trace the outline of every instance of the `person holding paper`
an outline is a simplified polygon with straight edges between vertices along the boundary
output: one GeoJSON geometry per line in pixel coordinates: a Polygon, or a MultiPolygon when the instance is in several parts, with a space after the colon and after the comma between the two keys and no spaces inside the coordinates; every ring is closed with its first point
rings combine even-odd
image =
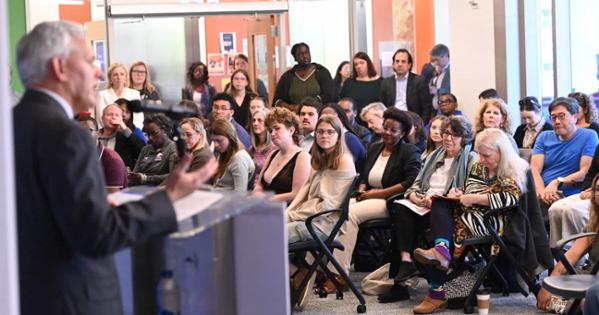
{"type": "MultiPolygon", "coordinates": [[[[446,273],[452,258],[452,248],[455,255],[461,253],[461,243],[465,238],[488,235],[488,231],[483,222],[483,215],[488,211],[494,209],[508,209],[490,217],[494,229],[499,235],[503,234],[504,228],[510,216],[511,207],[517,206],[522,193],[527,189],[527,173],[529,166],[527,162],[521,158],[511,143],[511,137],[498,128],[486,128],[478,134],[475,148],[479,155],[479,160],[472,164],[464,189],[454,188],[446,195],[451,198],[459,198],[459,202],[435,200],[432,205],[431,218],[431,234],[435,241],[435,247],[428,249],[417,248],[414,252],[414,258],[419,262],[429,266],[430,271],[426,273],[429,284],[429,292],[422,302],[414,307],[413,312],[417,314],[429,314],[439,309],[446,307],[447,302],[443,288],[446,278],[446,273]]],[[[493,245],[491,251],[492,255],[497,255],[499,250],[498,245],[493,245]]]]}
{"type": "Polygon", "coordinates": [[[21,315],[44,314],[75,314],[98,315],[123,313],[118,280],[113,253],[154,236],[176,232],[177,222],[173,202],[188,195],[200,187],[216,171],[216,161],[212,159],[198,171],[186,173],[192,157],[187,155],[173,171],[164,188],[142,200],[111,208],[108,201],[104,179],[94,141],[88,131],[73,119],[75,113],[90,111],[97,103],[96,89],[103,74],[95,63],[94,54],[80,25],[62,21],[40,23],[19,41],[16,55],[20,76],[26,88],[24,96],[13,110],[17,204],[17,218],[21,315]]]}
{"type": "Polygon", "coordinates": [[[430,209],[433,195],[445,195],[452,189],[458,187],[463,188],[465,183],[469,168],[476,155],[471,149],[471,143],[473,136],[471,124],[464,118],[460,116],[453,116],[444,120],[439,132],[442,136],[442,146],[431,152],[414,182],[404,193],[404,199],[397,200],[389,210],[390,216],[393,223],[393,234],[396,246],[392,254],[389,278],[394,278],[394,285],[390,291],[379,296],[378,300],[382,303],[388,303],[400,300],[409,299],[409,293],[406,287],[407,280],[418,275],[418,271],[414,265],[411,254],[415,248],[416,241],[425,229],[429,227],[430,215],[430,209]]]}

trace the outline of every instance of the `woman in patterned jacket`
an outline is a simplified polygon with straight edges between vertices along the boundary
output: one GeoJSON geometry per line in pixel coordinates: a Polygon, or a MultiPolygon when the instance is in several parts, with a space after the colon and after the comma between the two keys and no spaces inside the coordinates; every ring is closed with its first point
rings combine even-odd
{"type": "MultiPolygon", "coordinates": [[[[430,272],[428,279],[430,287],[428,295],[424,299],[422,303],[414,307],[414,314],[428,314],[445,307],[447,303],[442,286],[445,281],[445,275],[452,257],[451,250],[459,252],[461,242],[467,237],[488,235],[488,232],[483,223],[483,216],[487,210],[510,207],[517,205],[521,196],[526,190],[528,163],[521,159],[511,143],[509,136],[501,130],[496,128],[486,128],[477,135],[476,149],[479,153],[479,161],[474,162],[467,179],[463,191],[456,188],[449,192],[448,197],[456,199],[455,206],[446,206],[452,204],[443,201],[433,202],[431,214],[431,224],[432,234],[435,239],[435,247],[426,250],[419,248],[414,251],[414,258],[423,264],[435,266],[440,272],[430,272]]],[[[501,212],[492,217],[493,228],[501,235],[509,218],[509,213],[501,212]]],[[[494,245],[493,252],[497,253],[498,247],[494,245]]]]}

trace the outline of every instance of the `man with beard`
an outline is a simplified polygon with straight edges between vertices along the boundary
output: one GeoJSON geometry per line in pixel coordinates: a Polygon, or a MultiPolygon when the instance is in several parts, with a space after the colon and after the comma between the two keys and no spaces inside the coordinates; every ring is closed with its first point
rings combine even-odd
{"type": "Polygon", "coordinates": [[[273,106],[284,106],[297,113],[300,103],[304,98],[309,96],[317,98],[321,104],[325,104],[329,102],[335,102],[337,98],[333,80],[329,71],[323,66],[316,63],[312,63],[311,59],[310,48],[306,43],[300,42],[292,46],[291,53],[297,63],[294,67],[284,73],[277,84],[273,101],[273,106]]]}

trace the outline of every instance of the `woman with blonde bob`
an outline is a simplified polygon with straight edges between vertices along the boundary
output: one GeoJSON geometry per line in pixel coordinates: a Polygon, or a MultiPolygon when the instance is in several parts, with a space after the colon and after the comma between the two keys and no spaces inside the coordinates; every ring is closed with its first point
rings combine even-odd
{"type": "Polygon", "coordinates": [[[129,86],[133,89],[139,91],[141,99],[144,100],[146,99],[161,103],[159,94],[155,86],[153,85],[148,67],[143,61],[137,61],[131,65],[129,72],[129,86]]]}
{"type": "Polygon", "coordinates": [[[239,192],[246,192],[248,188],[248,184],[254,173],[255,167],[254,163],[249,155],[244,149],[243,144],[237,135],[235,127],[227,120],[223,118],[219,118],[214,120],[210,128],[211,139],[214,146],[214,151],[218,153],[218,161],[219,163],[217,171],[214,176],[214,187],[232,190],[239,192]]]}
{"type": "MultiPolygon", "coordinates": [[[[186,148],[186,152],[192,155],[192,161],[188,171],[193,171],[200,168],[209,160],[212,155],[208,145],[206,131],[204,125],[200,119],[195,117],[191,117],[189,118],[184,118],[179,125],[181,129],[185,143],[186,148]]],[[[177,161],[181,159],[178,156],[177,161]]]]}
{"type": "MultiPolygon", "coordinates": [[[[487,128],[499,128],[507,134],[511,135],[512,131],[511,128],[512,122],[508,111],[508,107],[504,100],[500,98],[493,98],[491,99],[485,99],[480,103],[478,112],[477,112],[474,125],[476,134],[487,128]]],[[[512,137],[510,137],[513,147],[517,150],[517,145],[515,141],[512,137]]],[[[474,142],[476,143],[477,137],[475,136],[474,142]]]]}
{"type": "MultiPolygon", "coordinates": [[[[461,242],[468,237],[489,235],[483,221],[483,216],[488,210],[504,208],[508,208],[517,205],[522,194],[526,191],[528,163],[522,159],[512,145],[509,136],[501,130],[496,128],[486,128],[477,135],[476,148],[479,154],[479,161],[474,162],[468,175],[464,189],[455,188],[449,191],[447,197],[459,199],[459,203],[437,199],[432,202],[431,219],[431,227],[432,235],[435,240],[435,246],[430,249],[417,248],[414,252],[414,258],[420,263],[436,267],[440,272],[428,272],[429,292],[421,304],[415,306],[413,310],[415,314],[428,314],[447,306],[447,301],[442,287],[446,280],[446,272],[452,257],[452,249],[456,255],[461,251],[461,242]]],[[[510,212],[500,212],[491,217],[492,226],[499,235],[503,234],[505,225],[510,217],[510,212]]],[[[498,254],[499,247],[494,245],[492,249],[492,255],[498,254]]]]}
{"type": "MultiPolygon", "coordinates": [[[[318,121],[315,130],[316,137],[311,150],[311,162],[312,170],[307,181],[298,193],[286,210],[287,218],[288,244],[311,239],[310,235],[306,228],[305,221],[309,216],[328,210],[340,207],[346,194],[349,190],[356,173],[352,156],[345,149],[342,124],[338,117],[330,115],[323,115],[318,121]]],[[[338,218],[338,213],[333,213],[313,221],[318,233],[324,236],[329,234],[338,218]]],[[[297,287],[305,277],[308,270],[303,268],[299,269],[294,265],[290,263],[290,270],[293,286],[297,287]]],[[[297,302],[299,307],[303,305],[307,291],[311,289],[315,276],[315,272],[297,302]]],[[[344,233],[343,227],[339,233],[344,233]]]]}
{"type": "MultiPolygon", "coordinates": [[[[129,84],[128,69],[122,64],[118,63],[114,63],[109,66],[107,73],[108,88],[104,90],[99,91],[98,103],[96,107],[95,117],[101,117],[104,109],[107,105],[115,103],[116,99],[137,100],[141,99],[140,93],[137,90],[129,88],[129,84]]],[[[143,125],[143,113],[138,113],[134,115],[134,122],[138,127],[143,125]]]]}

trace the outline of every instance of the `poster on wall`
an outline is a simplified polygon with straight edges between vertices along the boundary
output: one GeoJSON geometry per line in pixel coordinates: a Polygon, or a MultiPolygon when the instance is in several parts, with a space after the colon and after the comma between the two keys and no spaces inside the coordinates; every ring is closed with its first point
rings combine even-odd
{"type": "Polygon", "coordinates": [[[102,71],[102,82],[106,82],[107,65],[105,40],[95,40],[91,42],[94,50],[96,61],[98,65],[102,71]]]}
{"type": "Polygon", "coordinates": [[[210,75],[224,75],[225,73],[225,56],[222,54],[208,54],[208,58],[207,63],[208,67],[208,71],[210,75]]]}
{"type": "Polygon", "coordinates": [[[226,54],[234,54],[236,51],[236,33],[232,32],[221,32],[220,35],[220,39],[221,53],[226,54]]]}

